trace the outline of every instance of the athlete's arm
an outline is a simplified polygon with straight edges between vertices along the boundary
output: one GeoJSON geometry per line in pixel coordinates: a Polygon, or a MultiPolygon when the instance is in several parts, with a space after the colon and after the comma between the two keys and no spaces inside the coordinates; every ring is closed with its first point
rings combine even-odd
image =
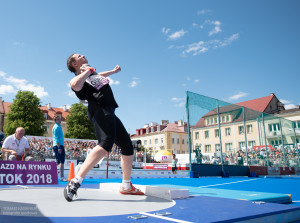
{"type": "Polygon", "coordinates": [[[116,65],[114,69],[110,71],[105,71],[97,74],[104,77],[107,77],[111,75],[120,71],[121,71],[121,69],[119,65],[116,65]]]}
{"type": "Polygon", "coordinates": [[[72,89],[76,91],[80,91],[82,88],[86,80],[89,76],[91,73],[89,69],[85,68],[84,68],[83,72],[80,74],[76,76],[70,81],[70,85],[72,89]]]}

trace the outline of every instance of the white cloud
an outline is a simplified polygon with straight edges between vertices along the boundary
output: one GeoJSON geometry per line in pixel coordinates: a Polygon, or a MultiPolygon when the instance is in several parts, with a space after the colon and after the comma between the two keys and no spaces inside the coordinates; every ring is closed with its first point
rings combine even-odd
{"type": "Polygon", "coordinates": [[[218,33],[222,32],[221,27],[220,29],[221,23],[220,21],[209,21],[210,24],[214,25],[214,28],[209,32],[209,36],[211,36],[218,33]]]}
{"type": "Polygon", "coordinates": [[[15,92],[15,88],[14,90],[13,86],[9,85],[0,85],[0,94],[6,95],[4,94],[14,93],[15,92]]]}
{"type": "Polygon", "coordinates": [[[206,45],[204,41],[198,41],[200,42],[189,44],[187,48],[187,50],[186,48],[183,52],[183,54],[188,53],[186,54],[192,53],[193,56],[203,53],[206,53],[204,52],[208,51],[208,47],[206,45]]]}
{"type": "Polygon", "coordinates": [[[232,100],[237,100],[241,98],[245,97],[249,94],[248,93],[242,92],[238,92],[238,93],[234,95],[229,97],[230,102],[232,100]]]}
{"type": "Polygon", "coordinates": [[[211,10],[205,9],[201,9],[203,10],[199,10],[197,13],[198,15],[202,15],[212,12],[211,10]]]}
{"type": "Polygon", "coordinates": [[[175,104],[175,107],[184,107],[185,106],[185,102],[181,102],[177,104],[175,104]]]}
{"type": "Polygon", "coordinates": [[[6,75],[6,73],[0,70],[0,75],[1,77],[5,77],[6,75]]]}
{"type": "Polygon", "coordinates": [[[76,97],[75,93],[71,90],[70,89],[67,93],[68,96],[72,98],[76,98],[76,97]]]}
{"type": "Polygon", "coordinates": [[[225,39],[225,40],[220,42],[220,46],[222,47],[227,46],[233,42],[234,41],[238,39],[239,38],[239,34],[237,33],[230,36],[230,37],[225,39]]]}
{"type": "Polygon", "coordinates": [[[282,99],[280,99],[280,103],[281,101],[284,105],[285,104],[291,103],[291,101],[282,99]]]}
{"type": "Polygon", "coordinates": [[[171,101],[176,102],[184,101],[186,99],[184,98],[180,98],[175,97],[171,98],[171,101]]]}
{"type": "Polygon", "coordinates": [[[106,77],[109,79],[110,85],[119,85],[120,83],[120,81],[115,81],[109,77],[106,77]]]}
{"type": "Polygon", "coordinates": [[[285,107],[285,109],[290,109],[297,108],[297,106],[293,104],[287,104],[283,107],[285,107]]]}
{"type": "Polygon", "coordinates": [[[171,29],[169,28],[167,28],[163,27],[162,29],[162,33],[166,35],[168,34],[171,29]]]}
{"type": "Polygon", "coordinates": [[[177,107],[183,107],[185,104],[185,98],[180,98],[175,97],[171,98],[171,101],[175,102],[174,106],[177,107]]]}
{"type": "Polygon", "coordinates": [[[17,91],[18,90],[26,91],[30,91],[34,92],[35,95],[40,98],[47,96],[48,96],[48,94],[44,89],[44,87],[33,84],[28,82],[27,80],[23,79],[16,78],[12,76],[8,76],[7,78],[7,74],[2,71],[0,71],[0,76],[7,82],[16,88],[14,92],[10,91],[13,89],[11,88],[9,88],[9,93],[13,93],[17,91]]]}
{"type": "Polygon", "coordinates": [[[239,38],[239,34],[237,33],[238,34],[234,34],[229,37],[224,39],[225,40],[219,40],[217,39],[204,42],[205,41],[201,41],[187,45],[183,51],[182,50],[182,55],[188,56],[186,55],[191,54],[194,56],[207,52],[208,50],[212,48],[215,49],[222,47],[224,47],[230,45],[233,41],[238,39],[239,38]]]}
{"type": "Polygon", "coordinates": [[[194,82],[197,83],[200,81],[199,79],[195,79],[194,82]]]}
{"type": "Polygon", "coordinates": [[[62,72],[64,71],[60,69],[58,70],[56,71],[58,72],[62,72]]]}
{"type": "Polygon", "coordinates": [[[187,32],[188,31],[184,31],[183,29],[180,30],[173,33],[168,36],[168,39],[172,40],[176,40],[184,36],[187,32]]]}
{"type": "Polygon", "coordinates": [[[128,86],[132,88],[136,87],[138,83],[136,82],[138,81],[132,81],[128,86]]]}

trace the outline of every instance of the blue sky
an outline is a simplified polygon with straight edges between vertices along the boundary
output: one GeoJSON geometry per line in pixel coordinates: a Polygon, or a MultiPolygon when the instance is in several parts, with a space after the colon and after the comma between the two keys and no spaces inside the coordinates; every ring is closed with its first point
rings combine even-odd
{"type": "Polygon", "coordinates": [[[121,66],[122,71],[111,76],[111,84],[119,107],[116,112],[131,133],[148,123],[166,120],[172,122],[182,119],[186,122],[185,99],[185,92],[190,91],[234,103],[266,96],[273,92],[289,109],[300,104],[299,84],[300,80],[299,68],[300,56],[300,0],[261,0],[189,1],[167,0],[163,1],[129,0],[118,0],[102,1],[98,0],[76,1],[8,0],[0,0],[0,97],[7,102],[12,102],[17,90],[32,90],[41,100],[42,105],[49,103],[54,107],[69,106],[78,101],[70,90],[68,84],[73,75],[66,69],[66,60],[71,53],[85,54],[91,65],[99,71],[110,70],[117,64],[121,66]]]}

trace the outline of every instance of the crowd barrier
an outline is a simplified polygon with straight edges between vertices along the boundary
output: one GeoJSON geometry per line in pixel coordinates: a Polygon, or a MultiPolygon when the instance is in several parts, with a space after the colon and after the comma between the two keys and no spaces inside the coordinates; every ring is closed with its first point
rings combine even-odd
{"type": "Polygon", "coordinates": [[[222,170],[222,165],[217,165],[197,164],[192,164],[192,169],[190,175],[192,178],[204,176],[249,176],[253,177],[260,176],[264,176],[271,175],[269,176],[288,175],[300,175],[300,168],[298,167],[278,167],[256,166],[236,166],[224,165],[222,170]]]}

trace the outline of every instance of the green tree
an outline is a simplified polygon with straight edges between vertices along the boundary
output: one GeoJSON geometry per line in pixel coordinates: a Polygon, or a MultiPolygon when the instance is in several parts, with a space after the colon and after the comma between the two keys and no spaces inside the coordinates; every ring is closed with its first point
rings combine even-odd
{"type": "Polygon", "coordinates": [[[76,103],[71,106],[69,114],[66,119],[67,127],[68,125],[67,131],[65,135],[66,138],[87,139],[96,139],[95,131],[93,125],[90,121],[88,117],[88,108],[82,104],[80,103],[76,103]]]}
{"type": "Polygon", "coordinates": [[[44,123],[45,119],[42,112],[39,107],[40,107],[40,100],[33,92],[27,91],[18,91],[12,104],[10,107],[11,111],[7,114],[7,118],[5,122],[4,131],[6,135],[10,135],[14,133],[17,127],[22,127],[25,129],[26,135],[30,135],[41,136],[43,135],[45,131],[42,127],[44,123]]]}

